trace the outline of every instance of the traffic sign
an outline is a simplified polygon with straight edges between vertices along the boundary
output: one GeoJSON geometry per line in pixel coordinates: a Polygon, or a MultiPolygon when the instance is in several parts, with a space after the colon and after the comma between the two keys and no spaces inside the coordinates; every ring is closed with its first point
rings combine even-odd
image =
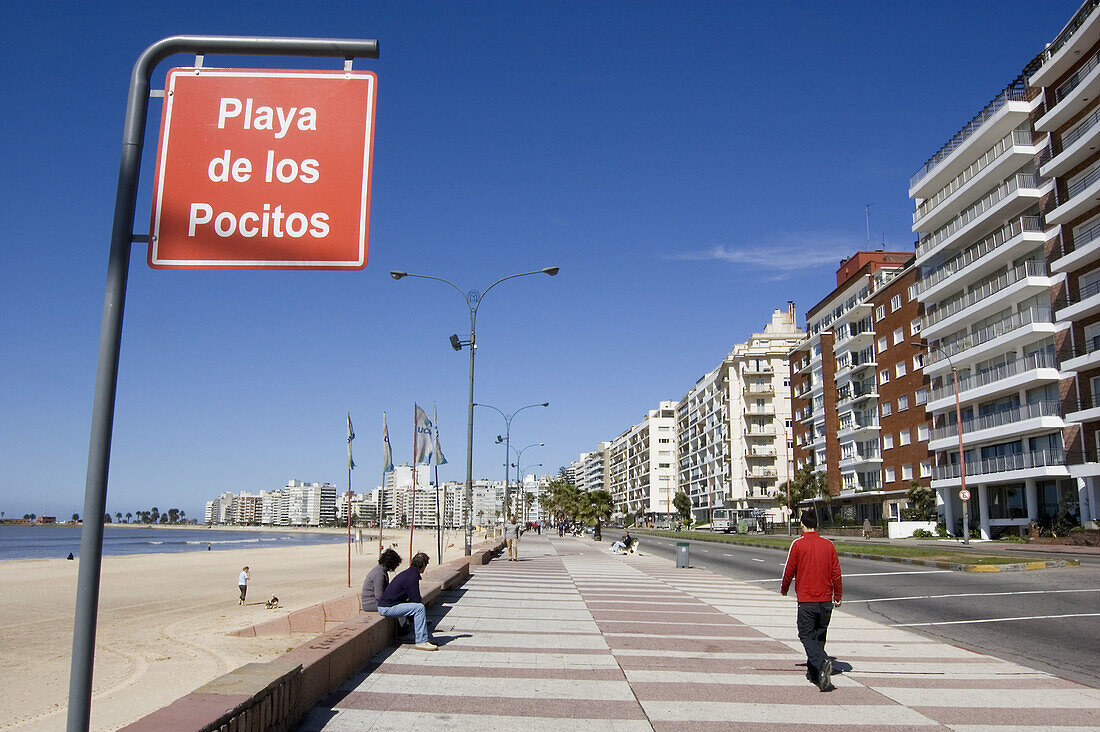
{"type": "Polygon", "coordinates": [[[971,496],[970,491],[965,489],[961,489],[959,493],[960,500],[964,501],[969,501],[971,496]]]}
{"type": "Polygon", "coordinates": [[[377,79],[371,71],[345,71],[173,68],[168,72],[157,157],[148,258],[150,267],[166,269],[358,269],[366,265],[369,225],[372,151],[377,79]]]}

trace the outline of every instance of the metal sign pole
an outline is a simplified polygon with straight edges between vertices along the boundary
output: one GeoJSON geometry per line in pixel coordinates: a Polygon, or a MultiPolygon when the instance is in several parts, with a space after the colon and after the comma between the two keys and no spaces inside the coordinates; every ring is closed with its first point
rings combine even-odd
{"type": "Polygon", "coordinates": [[[131,245],[135,240],[133,225],[152,71],[159,63],[174,54],[204,54],[314,56],[349,58],[378,58],[377,40],[357,40],[198,36],[176,36],[160,40],[143,51],[132,70],[124,121],[124,131],[109,257],[93,405],[78,577],[68,704],[67,731],[78,732],[89,728],[95,641],[101,568],[103,528],[124,307],[131,245]]]}

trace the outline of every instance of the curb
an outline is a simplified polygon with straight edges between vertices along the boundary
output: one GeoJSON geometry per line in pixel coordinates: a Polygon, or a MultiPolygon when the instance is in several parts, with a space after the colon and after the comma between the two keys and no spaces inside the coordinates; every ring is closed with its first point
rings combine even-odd
{"type": "MultiPolygon", "coordinates": [[[[1013,572],[1060,568],[1079,567],[1081,562],[1074,559],[1033,561],[1009,564],[993,565],[963,564],[902,557],[894,557],[862,553],[838,551],[840,557],[882,561],[963,572],[1013,572]]],[[[706,542],[714,544],[725,544],[788,551],[788,547],[783,547],[744,541],[735,541],[727,540],[717,541],[694,537],[690,540],[706,542]]],[[[661,534],[648,534],[652,536],[662,536],[670,538],[661,534]]],[[[637,532],[641,535],[647,535],[642,532],[637,532]]]]}

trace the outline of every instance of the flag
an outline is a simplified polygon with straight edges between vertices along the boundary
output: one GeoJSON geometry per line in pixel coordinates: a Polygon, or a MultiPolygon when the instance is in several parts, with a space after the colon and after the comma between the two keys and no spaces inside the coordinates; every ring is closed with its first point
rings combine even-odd
{"type": "Polygon", "coordinates": [[[438,422],[437,412],[433,408],[433,415],[436,421],[434,437],[434,449],[435,465],[437,466],[447,464],[447,461],[440,447],[439,439],[438,422]]]}
{"type": "Polygon", "coordinates": [[[433,456],[433,426],[431,421],[420,407],[414,403],[415,436],[414,441],[414,465],[430,464],[433,456]]]}
{"type": "Polygon", "coordinates": [[[383,474],[393,472],[394,468],[392,458],[392,452],[389,438],[385,412],[384,411],[383,430],[383,474]]]}
{"type": "Polygon", "coordinates": [[[348,466],[348,470],[353,469],[356,467],[352,457],[352,442],[355,437],[349,411],[347,415],[347,444],[348,466]]]}

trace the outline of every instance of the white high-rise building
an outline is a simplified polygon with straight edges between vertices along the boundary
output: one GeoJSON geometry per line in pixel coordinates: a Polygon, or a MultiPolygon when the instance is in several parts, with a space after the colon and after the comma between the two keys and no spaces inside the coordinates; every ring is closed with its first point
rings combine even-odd
{"type": "Polygon", "coordinates": [[[657,410],[650,410],[640,423],[630,428],[612,442],[609,451],[610,459],[609,470],[612,500],[617,508],[627,514],[647,513],[653,515],[666,515],[674,511],[672,503],[677,487],[676,402],[663,400],[657,410]]]}

